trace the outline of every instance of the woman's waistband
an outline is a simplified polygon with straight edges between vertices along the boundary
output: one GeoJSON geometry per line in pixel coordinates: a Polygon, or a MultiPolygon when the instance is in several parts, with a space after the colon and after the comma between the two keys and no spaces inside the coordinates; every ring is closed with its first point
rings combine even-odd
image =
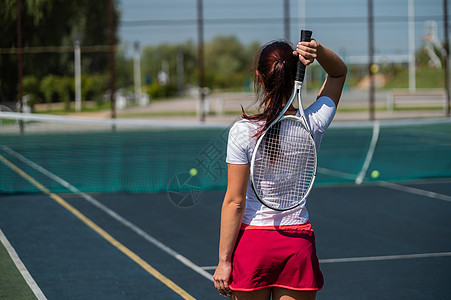
{"type": "Polygon", "coordinates": [[[259,226],[242,223],[240,227],[240,230],[267,230],[288,231],[313,231],[313,229],[310,222],[308,220],[307,222],[302,224],[284,225],[261,226],[259,226]]]}

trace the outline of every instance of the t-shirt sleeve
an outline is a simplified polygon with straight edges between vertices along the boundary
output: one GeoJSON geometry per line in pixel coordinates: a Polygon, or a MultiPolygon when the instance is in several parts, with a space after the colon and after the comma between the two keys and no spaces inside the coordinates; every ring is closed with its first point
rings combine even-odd
{"type": "Polygon", "coordinates": [[[308,117],[312,131],[315,131],[320,134],[324,133],[331,123],[335,115],[336,109],[335,103],[329,97],[323,96],[319,98],[307,108],[305,112],[308,117]]]}
{"type": "Polygon", "coordinates": [[[249,161],[246,148],[248,143],[246,141],[249,139],[248,132],[244,127],[242,123],[237,122],[230,129],[228,138],[227,151],[226,162],[230,164],[247,164],[249,161]]]}

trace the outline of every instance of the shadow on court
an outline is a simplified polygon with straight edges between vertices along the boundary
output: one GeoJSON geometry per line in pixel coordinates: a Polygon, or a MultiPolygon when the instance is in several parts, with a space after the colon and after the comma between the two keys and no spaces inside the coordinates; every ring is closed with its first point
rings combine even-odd
{"type": "MultiPolygon", "coordinates": [[[[192,297],[198,299],[225,299],[218,295],[211,280],[217,260],[220,210],[224,191],[204,191],[200,202],[189,208],[179,208],[171,202],[167,193],[151,194],[91,194],[94,203],[77,194],[59,194],[74,210],[69,210],[47,194],[0,195],[0,227],[47,299],[179,299],[192,297]],[[74,211],[78,212],[113,238],[117,243],[112,242],[88,226],[74,211]],[[133,257],[138,257],[146,263],[139,264],[133,257]]],[[[332,187],[315,187],[310,195],[308,204],[311,220],[316,233],[318,254],[325,279],[325,286],[316,299],[451,299],[451,180],[410,182],[401,184],[344,185],[332,187]]]]}

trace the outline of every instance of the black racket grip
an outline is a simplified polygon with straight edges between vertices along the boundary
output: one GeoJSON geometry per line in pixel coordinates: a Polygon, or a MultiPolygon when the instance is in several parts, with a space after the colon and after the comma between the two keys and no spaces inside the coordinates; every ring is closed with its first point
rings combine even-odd
{"type": "MultiPolygon", "coordinates": [[[[296,74],[295,81],[298,81],[303,82],[305,76],[305,72],[306,66],[299,60],[298,59],[297,66],[297,70],[296,74]]],[[[308,30],[301,30],[301,34],[300,41],[302,42],[307,41],[305,42],[309,42],[311,41],[312,31],[308,30]]]]}

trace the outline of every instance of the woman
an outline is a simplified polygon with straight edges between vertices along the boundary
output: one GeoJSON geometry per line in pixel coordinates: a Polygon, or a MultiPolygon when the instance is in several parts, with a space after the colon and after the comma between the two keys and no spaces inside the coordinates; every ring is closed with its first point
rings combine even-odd
{"type": "MultiPolygon", "coordinates": [[[[249,165],[256,142],[259,136],[279,114],[291,95],[298,59],[305,65],[309,65],[316,59],[328,75],[319,92],[317,99],[305,112],[318,148],[323,134],[333,119],[342,91],[347,71],[346,65],[336,54],[316,41],[298,43],[295,52],[287,42],[280,41],[272,42],[263,46],[256,57],[255,83],[260,92],[260,103],[264,109],[262,113],[248,116],[243,112],[243,120],[236,122],[230,131],[227,152],[228,174],[228,185],[222,208],[219,253],[219,262],[213,278],[215,286],[219,293],[225,296],[230,295],[232,299],[283,299],[315,299],[316,291],[323,287],[323,279],[316,254],[314,233],[309,222],[308,215],[305,205],[301,205],[291,210],[282,212],[269,209],[259,202],[253,192],[249,182],[249,165]]],[[[296,114],[297,110],[291,106],[285,114],[296,114]]]]}

